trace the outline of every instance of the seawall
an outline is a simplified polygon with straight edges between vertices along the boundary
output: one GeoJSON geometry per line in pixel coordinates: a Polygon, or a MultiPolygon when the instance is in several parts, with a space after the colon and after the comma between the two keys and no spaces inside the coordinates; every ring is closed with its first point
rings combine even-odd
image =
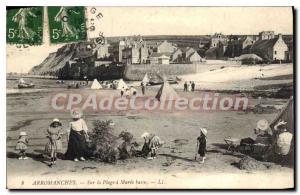
{"type": "Polygon", "coordinates": [[[212,63],[208,62],[209,63],[189,64],[130,64],[126,66],[124,73],[124,79],[127,80],[135,81],[142,80],[145,74],[148,73],[157,73],[161,75],[166,74],[164,75],[173,76],[189,74],[199,73],[230,66],[236,66],[240,64],[225,61],[217,63],[217,62],[212,63]]]}

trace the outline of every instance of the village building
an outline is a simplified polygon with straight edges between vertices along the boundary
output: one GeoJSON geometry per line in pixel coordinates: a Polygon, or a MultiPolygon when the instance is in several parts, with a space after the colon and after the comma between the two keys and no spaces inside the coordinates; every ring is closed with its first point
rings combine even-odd
{"type": "Polygon", "coordinates": [[[159,53],[168,53],[172,54],[177,48],[171,43],[165,40],[166,41],[164,41],[157,46],[157,48],[156,52],[159,53]]]}
{"type": "Polygon", "coordinates": [[[199,63],[205,61],[202,57],[201,59],[201,56],[196,52],[198,51],[195,51],[192,53],[188,56],[187,55],[186,62],[191,63],[199,63]]]}
{"type": "Polygon", "coordinates": [[[254,36],[247,35],[245,39],[242,39],[242,49],[244,49],[248,46],[250,46],[254,44],[255,42],[256,41],[254,36]]]}
{"type": "Polygon", "coordinates": [[[122,63],[125,64],[143,64],[147,63],[148,53],[148,49],[146,44],[147,43],[143,41],[142,38],[137,39],[139,40],[127,39],[124,42],[124,47],[121,53],[122,55],[122,63]]]}
{"type": "Polygon", "coordinates": [[[157,53],[156,52],[152,53],[149,57],[149,60],[150,64],[170,64],[170,55],[167,53],[157,53]]]}
{"type": "MultiPolygon", "coordinates": [[[[250,53],[253,53],[261,57],[266,60],[272,61],[281,60],[287,60],[288,58],[288,47],[286,43],[284,41],[281,34],[279,34],[277,38],[266,39],[266,36],[260,36],[260,40],[255,42],[251,47],[250,49],[250,53]]],[[[270,36],[268,37],[272,37],[274,36],[270,36]]]]}
{"type": "Polygon", "coordinates": [[[206,58],[209,59],[214,59],[214,60],[218,59],[222,59],[224,58],[224,54],[227,48],[229,39],[227,39],[229,38],[221,33],[215,33],[215,34],[211,36],[210,47],[205,53],[206,58]]]}
{"type": "Polygon", "coordinates": [[[96,49],[96,53],[97,59],[106,58],[110,56],[109,49],[110,45],[106,42],[108,41],[106,39],[103,45],[100,44],[96,49]]]}
{"type": "Polygon", "coordinates": [[[232,58],[242,55],[245,48],[250,47],[254,44],[255,40],[255,37],[253,36],[248,35],[246,36],[239,36],[232,35],[228,37],[230,38],[229,39],[228,43],[227,48],[224,54],[225,57],[232,58]]]}
{"type": "Polygon", "coordinates": [[[117,61],[120,62],[122,62],[123,50],[124,50],[126,46],[125,41],[124,42],[123,40],[119,42],[118,51],[118,57],[117,61]]]}
{"type": "Polygon", "coordinates": [[[274,39],[275,38],[275,34],[274,31],[263,31],[259,33],[259,40],[267,40],[274,39]]]}
{"type": "Polygon", "coordinates": [[[170,59],[172,63],[181,63],[183,59],[181,58],[183,58],[182,54],[183,56],[183,53],[181,49],[179,48],[171,55],[171,59],[170,59]]]}
{"type": "Polygon", "coordinates": [[[185,47],[187,48],[183,48],[182,51],[183,51],[182,56],[183,62],[189,62],[189,59],[188,59],[190,55],[194,53],[195,52],[197,51],[193,48],[191,47],[185,47]]]}
{"type": "MultiPolygon", "coordinates": [[[[216,33],[211,37],[211,41],[210,48],[217,47],[219,47],[221,45],[224,47],[228,46],[227,45],[228,39],[229,38],[221,33],[216,33]]],[[[224,50],[226,49],[225,47],[224,50]]]]}
{"type": "Polygon", "coordinates": [[[206,59],[211,60],[215,60],[224,59],[224,48],[222,44],[223,43],[219,43],[219,47],[215,47],[209,48],[209,49],[205,51],[205,55],[206,59]]]}

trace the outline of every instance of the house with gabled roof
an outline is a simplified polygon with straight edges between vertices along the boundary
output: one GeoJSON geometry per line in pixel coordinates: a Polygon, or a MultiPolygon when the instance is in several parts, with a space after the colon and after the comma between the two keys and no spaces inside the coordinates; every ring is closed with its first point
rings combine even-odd
{"type": "Polygon", "coordinates": [[[169,64],[170,62],[170,58],[171,54],[169,53],[161,53],[153,52],[149,57],[150,64],[169,64]]]}
{"type": "Polygon", "coordinates": [[[182,62],[182,58],[183,52],[179,47],[174,53],[172,53],[170,61],[173,63],[181,63],[182,62]]]}
{"type": "Polygon", "coordinates": [[[288,57],[288,47],[287,45],[282,38],[282,36],[280,33],[277,38],[267,39],[261,39],[257,41],[252,45],[250,49],[250,53],[253,53],[261,57],[266,60],[272,60],[270,61],[279,60],[286,60],[288,57]]]}
{"type": "Polygon", "coordinates": [[[198,51],[194,51],[194,52],[189,55],[188,57],[187,55],[186,62],[191,63],[199,63],[203,61],[206,61],[202,58],[201,57],[197,52],[198,51]]]}

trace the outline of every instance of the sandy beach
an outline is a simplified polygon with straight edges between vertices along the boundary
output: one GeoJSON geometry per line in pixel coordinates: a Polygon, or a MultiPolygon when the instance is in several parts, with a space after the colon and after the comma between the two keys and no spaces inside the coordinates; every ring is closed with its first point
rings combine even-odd
{"type": "MultiPolygon", "coordinates": [[[[54,80],[37,80],[37,90],[26,93],[15,93],[7,94],[7,173],[7,179],[10,187],[21,187],[22,181],[33,182],[34,178],[42,179],[51,178],[67,178],[71,175],[76,178],[82,176],[89,178],[95,177],[102,180],[106,178],[108,174],[115,173],[109,178],[131,175],[126,178],[138,179],[136,173],[144,172],[153,177],[147,177],[148,187],[168,188],[176,188],[176,182],[183,181],[178,179],[191,180],[187,186],[179,186],[189,188],[216,188],[210,181],[217,179],[219,174],[228,179],[216,187],[221,188],[233,188],[237,186],[241,188],[255,187],[270,188],[274,187],[274,183],[268,181],[279,182],[275,187],[282,188],[293,187],[293,166],[283,166],[273,163],[265,170],[257,170],[251,171],[241,170],[235,165],[245,156],[239,152],[232,153],[227,151],[224,139],[228,137],[239,138],[250,137],[256,139],[252,129],[256,126],[257,121],[263,118],[271,122],[280,110],[279,109],[286,103],[287,99],[263,98],[259,100],[255,98],[250,99],[254,106],[260,102],[279,108],[272,112],[260,113],[247,112],[243,111],[211,112],[157,112],[135,111],[130,110],[113,112],[84,112],[84,117],[90,130],[93,128],[92,123],[96,120],[113,120],[114,135],[118,135],[121,131],[126,130],[133,134],[136,142],[142,146],[144,140],[139,136],[146,130],[159,136],[166,143],[159,149],[157,159],[149,160],[138,157],[126,160],[121,160],[114,164],[103,163],[90,160],[83,162],[76,162],[64,160],[59,160],[56,165],[51,168],[48,167],[48,158],[43,153],[46,142],[45,131],[53,118],[59,118],[66,130],[71,119],[69,112],[50,112],[49,99],[54,92],[66,92],[83,93],[91,90],[87,87],[68,90],[66,86],[56,84],[54,80]],[[194,160],[196,145],[196,139],[199,134],[199,126],[208,128],[207,145],[207,159],[203,165],[194,160]],[[26,131],[30,140],[27,153],[30,158],[26,160],[18,160],[17,152],[14,148],[20,131],[26,131]],[[159,185],[157,180],[161,177],[165,178],[166,185],[159,185]],[[40,86],[49,86],[44,90],[39,90],[40,86]],[[256,185],[264,179],[264,186],[256,185]],[[235,180],[238,174],[241,181],[235,180]],[[33,176],[28,181],[24,178],[33,176]],[[155,177],[155,181],[148,180],[155,177]],[[280,184],[280,180],[285,181],[280,184]]],[[[186,96],[201,96],[205,91],[200,88],[194,92],[184,93],[179,84],[174,87],[179,95],[186,96]]],[[[111,187],[126,188],[126,185],[106,184],[101,183],[93,187],[107,188],[111,187]]],[[[159,87],[147,87],[147,95],[155,96],[159,87]]],[[[100,93],[120,93],[117,91],[103,88],[100,93]]],[[[85,179],[74,188],[79,188],[89,185],[85,179]]],[[[259,86],[271,81],[256,80],[259,86]]],[[[64,151],[67,146],[66,134],[63,138],[64,151]]],[[[49,185],[34,186],[40,188],[49,188],[49,185]]],[[[140,87],[136,87],[139,95],[141,92],[140,87]]],[[[14,86],[12,81],[8,86],[14,86]]],[[[137,182],[135,188],[140,188],[137,182]]],[[[226,81],[221,84],[226,85],[226,81]]]]}

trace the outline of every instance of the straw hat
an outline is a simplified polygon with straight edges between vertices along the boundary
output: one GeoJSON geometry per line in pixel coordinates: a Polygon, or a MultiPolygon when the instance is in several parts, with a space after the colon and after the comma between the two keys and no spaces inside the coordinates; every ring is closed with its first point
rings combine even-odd
{"type": "Polygon", "coordinates": [[[277,125],[277,127],[281,128],[285,128],[287,123],[288,122],[282,121],[280,121],[277,125]]]}
{"type": "Polygon", "coordinates": [[[54,118],[51,124],[51,125],[55,123],[59,123],[57,124],[62,125],[59,119],[58,118],[54,118]]]}
{"type": "Polygon", "coordinates": [[[268,130],[269,126],[269,125],[268,121],[263,119],[264,120],[259,120],[257,123],[256,129],[259,130],[264,131],[268,130]]]}
{"type": "Polygon", "coordinates": [[[206,137],[207,133],[207,129],[205,128],[200,128],[200,130],[206,137]]]}
{"type": "Polygon", "coordinates": [[[27,133],[25,132],[20,132],[20,134],[18,135],[23,136],[27,136],[27,133]]]}
{"type": "Polygon", "coordinates": [[[81,109],[79,108],[73,108],[71,111],[71,116],[73,119],[77,119],[81,118],[83,114],[81,109]]]}
{"type": "Polygon", "coordinates": [[[146,138],[150,136],[150,133],[146,132],[144,132],[141,136],[142,138],[146,138]]]}

